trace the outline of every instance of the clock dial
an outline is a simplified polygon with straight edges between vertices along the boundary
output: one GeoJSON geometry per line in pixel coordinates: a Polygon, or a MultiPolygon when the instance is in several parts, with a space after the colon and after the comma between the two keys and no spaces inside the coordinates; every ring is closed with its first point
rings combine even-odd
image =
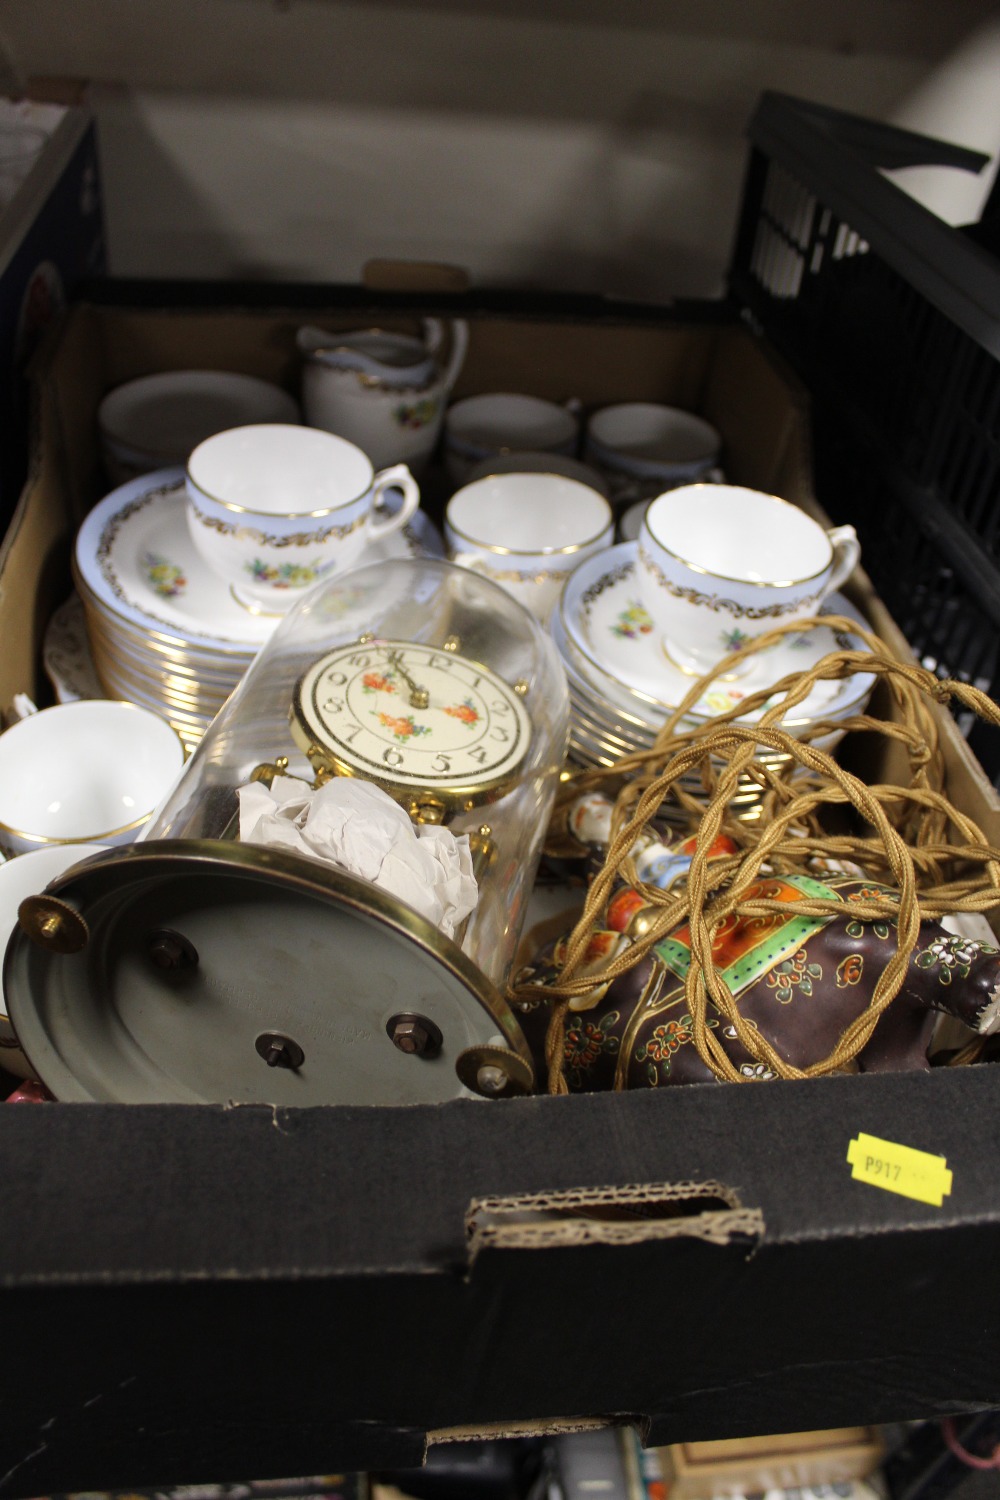
{"type": "Polygon", "coordinates": [[[434,790],[453,796],[479,796],[510,776],[525,758],[531,738],[531,720],[517,693],[490,669],[450,651],[420,643],[376,640],[337,648],[312,665],[299,684],[292,716],[301,741],[330,756],[334,769],[371,778],[394,787],[434,790]]]}

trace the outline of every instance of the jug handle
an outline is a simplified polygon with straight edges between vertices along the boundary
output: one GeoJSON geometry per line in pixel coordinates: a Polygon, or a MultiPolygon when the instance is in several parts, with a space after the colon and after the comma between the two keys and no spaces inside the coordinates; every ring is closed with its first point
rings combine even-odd
{"type": "Polygon", "coordinates": [[[298,329],[295,336],[296,345],[300,353],[307,358],[321,359],[336,343],[336,334],[321,329],[310,325],[305,325],[298,329]]]}
{"type": "MultiPolygon", "coordinates": [[[[467,322],[462,319],[455,319],[450,322],[451,344],[449,360],[442,377],[442,383],[446,391],[450,391],[457,379],[462,367],[467,352],[469,331],[467,322]]],[[[444,326],[441,320],[433,318],[425,318],[424,323],[426,343],[430,352],[437,354],[443,340],[444,326]]]]}

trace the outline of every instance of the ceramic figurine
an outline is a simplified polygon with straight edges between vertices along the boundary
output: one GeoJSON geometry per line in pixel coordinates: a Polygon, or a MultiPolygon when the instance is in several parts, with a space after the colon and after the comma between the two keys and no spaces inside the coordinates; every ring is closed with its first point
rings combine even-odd
{"type": "MultiPolygon", "coordinates": [[[[719,930],[714,947],[715,967],[737,1000],[740,1013],[792,1067],[804,1069],[829,1055],[847,1026],[868,1007],[876,982],[898,947],[894,921],[852,917],[850,906],[889,889],[862,877],[817,879],[804,875],[762,877],[747,893],[780,901],[788,910],[774,915],[729,918],[719,930]],[[811,897],[839,900],[845,907],[843,917],[796,915],[796,906],[811,897]]],[[[632,969],[605,985],[599,975],[609,959],[627,946],[647,903],[641,892],[620,881],[608,903],[605,928],[594,933],[582,971],[595,973],[595,989],[572,1003],[565,1022],[564,1075],[571,1090],[588,1091],[713,1081],[717,1077],[697,1052],[684,983],[692,959],[688,925],[679,926],[632,969]]],[[[859,1071],[929,1069],[928,1050],[939,1012],[953,1016],[969,1027],[970,1037],[1000,1030],[1000,948],[953,934],[937,921],[924,921],[901,988],[856,1060],[859,1071]]],[[[539,986],[539,999],[522,1003],[521,1021],[541,1061],[550,1008],[544,999],[544,988],[558,981],[569,935],[542,949],[517,976],[517,983],[539,986]]],[[[731,1023],[708,1001],[708,1024],[736,1069],[747,1079],[765,1080],[777,1076],[742,1046],[731,1023]]],[[[637,863],[681,879],[694,847],[690,839],[687,848],[648,845],[637,863]]],[[[570,822],[596,836],[603,819],[592,797],[570,822]]]]}

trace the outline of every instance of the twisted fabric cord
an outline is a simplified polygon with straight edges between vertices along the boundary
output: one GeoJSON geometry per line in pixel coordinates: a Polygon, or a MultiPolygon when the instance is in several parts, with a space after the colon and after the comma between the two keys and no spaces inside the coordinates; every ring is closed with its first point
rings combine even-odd
{"type": "MultiPolygon", "coordinates": [[[[825,616],[777,628],[751,643],[693,685],[662,726],[651,749],[626,756],[610,767],[586,770],[570,776],[560,796],[560,809],[594,786],[616,792],[610,845],[569,939],[557,983],[544,989],[553,1002],[546,1040],[549,1092],[567,1092],[563,1069],[566,1018],[570,1004],[632,969],[671,931],[688,923],[692,958],[685,984],[695,1047],[718,1078],[744,1082],[708,1023],[709,1001],[724,1017],[749,1055],[779,1077],[798,1078],[842,1071],[857,1057],[902,985],[923,919],[959,912],[985,912],[1000,904],[1000,850],[946,797],[937,723],[929,705],[955,701],[989,723],[1000,725],[1000,708],[971,684],[937,678],[922,666],[898,661],[879,638],[845,617],[825,616]],[[712,944],[724,922],[787,912],[787,906],[766,896],[766,876],[807,871],[816,859],[848,863],[895,889],[851,901],[850,915],[864,921],[887,920],[897,925],[897,951],[881,973],[867,1009],[847,1027],[828,1056],[802,1070],[790,1065],[760,1033],[742,1020],[736,1001],[714,965],[712,944]],[[863,638],[869,649],[831,651],[807,672],[788,675],[709,721],[690,728],[691,710],[714,680],[757,651],[809,628],[830,628],[863,638]],[[668,803],[689,814],[698,840],[683,889],[667,891],[638,881],[633,858],[636,840],[668,803]],[[893,706],[892,720],[864,712],[844,720],[818,720],[794,734],[781,726],[821,681],[841,681],[859,675],[874,676],[893,706]],[[887,739],[903,752],[908,766],[909,784],[868,784],[813,741],[844,732],[887,739]],[[606,925],[607,900],[621,878],[637,887],[647,904],[632,943],[610,961],[580,973],[594,931],[606,925]],[[748,783],[761,789],[760,816],[756,824],[739,819],[730,808],[734,797],[748,783]],[[872,832],[862,835],[829,828],[830,817],[853,811],[872,832]],[[710,860],[708,852],[723,831],[737,844],[736,854],[710,860]],[[700,775],[702,796],[690,792],[691,774],[700,775]],[[773,752],[778,766],[758,760],[762,749],[773,752]],[[763,708],[757,723],[736,722],[763,708]]],[[[812,916],[844,916],[843,902],[815,897],[796,902],[796,913],[812,916]]],[[[538,988],[528,984],[514,987],[512,999],[538,999],[538,988]]],[[[977,1057],[980,1048],[972,1044],[961,1053],[977,1057]]]]}

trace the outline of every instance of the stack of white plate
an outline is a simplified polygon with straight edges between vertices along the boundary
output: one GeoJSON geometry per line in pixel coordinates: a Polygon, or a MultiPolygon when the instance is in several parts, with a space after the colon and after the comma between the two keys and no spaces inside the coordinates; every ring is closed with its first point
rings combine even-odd
{"type": "MultiPolygon", "coordinates": [[[[626,754],[649,749],[664,722],[691,689],[693,679],[674,666],[661,647],[651,620],[640,602],[635,582],[636,543],[619,544],[585,561],[571,575],[550,626],[567,675],[571,708],[570,742],[572,759],[584,766],[611,766],[626,754]]],[[[794,635],[757,656],[751,669],[739,679],[715,681],[685,715],[681,730],[701,725],[791,673],[807,671],[825,655],[839,648],[867,649],[862,639],[821,628],[794,635]]],[[[798,735],[818,720],[842,721],[864,709],[875,683],[874,675],[865,673],[839,681],[818,683],[806,699],[792,710],[780,727],[798,735]]],[[[734,800],[739,812],[752,818],[762,796],[757,782],[748,776],[734,800]]],[[[856,609],[841,594],[832,594],[822,610],[865,623],[856,609]]],[[[786,753],[759,748],[758,760],[776,769],[790,758],[786,753]]],[[[740,721],[756,723],[774,700],[769,700],[740,721]]],[[[836,729],[816,742],[830,749],[840,737],[836,729]]],[[[684,783],[696,794],[701,786],[696,773],[684,783]]]]}
{"type": "MultiPolygon", "coordinates": [[[[114,490],[91,511],[78,533],[74,557],[74,578],[83,607],[94,668],[106,695],[135,702],[164,714],[190,749],[196,744],[282,616],[252,612],[237,601],[227,584],[202,561],[190,539],[186,518],[183,468],[170,468],[141,477],[114,490]]],[[[358,566],[392,556],[443,555],[442,540],[426,516],[418,511],[408,525],[367,549],[358,566]]]]}

